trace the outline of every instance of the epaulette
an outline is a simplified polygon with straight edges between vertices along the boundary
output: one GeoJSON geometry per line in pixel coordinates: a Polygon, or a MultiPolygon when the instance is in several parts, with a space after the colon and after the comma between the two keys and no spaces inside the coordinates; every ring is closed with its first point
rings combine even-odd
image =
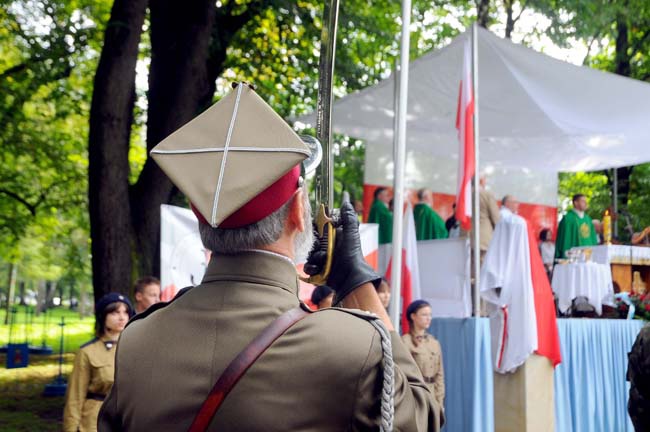
{"type": "Polygon", "coordinates": [[[151,306],[143,312],[137,314],[130,319],[125,328],[135,321],[145,318],[155,311],[162,309],[166,307],[175,301],[191,289],[194,287],[192,286],[188,286],[178,291],[176,295],[170,300],[166,302],[160,302],[155,304],[151,306]]]}
{"type": "Polygon", "coordinates": [[[369,321],[380,319],[378,315],[374,313],[369,311],[365,311],[358,309],[351,309],[339,307],[333,307],[331,308],[321,310],[335,310],[347,313],[363,319],[369,321]]]}
{"type": "Polygon", "coordinates": [[[99,339],[96,337],[81,345],[80,348],[81,349],[94,343],[99,339]]]}

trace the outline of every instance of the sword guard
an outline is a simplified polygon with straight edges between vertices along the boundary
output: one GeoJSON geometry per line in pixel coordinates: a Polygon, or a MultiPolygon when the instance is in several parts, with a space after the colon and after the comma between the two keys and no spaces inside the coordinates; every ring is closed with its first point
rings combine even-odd
{"type": "Polygon", "coordinates": [[[300,277],[301,281],[316,285],[322,285],[326,283],[330,273],[333,259],[333,255],[336,233],[334,218],[330,217],[328,209],[323,203],[319,208],[318,213],[314,221],[314,226],[319,244],[319,249],[326,253],[326,259],[322,271],[318,274],[307,277],[300,277]]]}

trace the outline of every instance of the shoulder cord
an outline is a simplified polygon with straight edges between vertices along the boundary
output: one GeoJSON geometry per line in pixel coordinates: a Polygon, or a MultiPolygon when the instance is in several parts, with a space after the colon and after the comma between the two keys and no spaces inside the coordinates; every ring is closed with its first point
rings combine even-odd
{"type": "Polygon", "coordinates": [[[382,364],[384,373],[382,390],[381,395],[381,419],[380,432],[392,432],[393,428],[394,414],[394,366],[391,337],[383,322],[379,318],[370,320],[370,322],[377,330],[381,337],[381,343],[383,355],[382,364]]]}

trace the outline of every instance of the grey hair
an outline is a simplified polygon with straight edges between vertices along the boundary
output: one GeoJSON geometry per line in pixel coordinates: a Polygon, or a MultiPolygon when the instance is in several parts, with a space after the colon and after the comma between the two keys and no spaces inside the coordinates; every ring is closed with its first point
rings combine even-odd
{"type": "Polygon", "coordinates": [[[297,195],[294,195],[290,200],[285,203],[278,209],[260,221],[251,224],[244,227],[231,229],[213,228],[210,225],[199,222],[199,231],[203,245],[214,253],[232,254],[262,247],[278,241],[284,230],[284,225],[289,213],[289,208],[297,195]]]}
{"type": "Polygon", "coordinates": [[[199,230],[201,239],[205,248],[215,253],[232,254],[262,247],[276,242],[282,234],[289,211],[290,206],[296,195],[284,204],[277,210],[265,218],[257,222],[240,228],[230,229],[226,229],[214,228],[207,224],[199,222],[199,230]]]}

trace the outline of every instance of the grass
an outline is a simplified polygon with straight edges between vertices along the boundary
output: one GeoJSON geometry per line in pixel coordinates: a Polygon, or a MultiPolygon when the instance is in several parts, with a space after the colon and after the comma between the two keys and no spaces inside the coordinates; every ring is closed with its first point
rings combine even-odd
{"type": "MultiPolygon", "coordinates": [[[[22,343],[28,339],[31,345],[40,346],[43,341],[54,349],[55,355],[46,356],[30,355],[28,368],[6,369],[6,355],[0,355],[0,430],[10,432],[35,431],[60,431],[62,427],[62,414],[65,401],[63,397],[43,397],[42,393],[46,384],[50,383],[59,375],[59,344],[61,327],[57,324],[61,322],[61,317],[65,318],[64,337],[64,352],[62,374],[67,378],[71,371],[75,353],[81,345],[93,337],[94,317],[80,318],[79,314],[64,308],[52,308],[47,315],[48,326],[44,326],[45,315],[34,316],[32,324],[29,323],[29,315],[25,307],[18,307],[12,332],[12,343],[22,343]]],[[[9,326],[0,324],[0,346],[9,342],[9,326]]],[[[4,323],[4,311],[0,315],[0,323],[4,323]]]]}
{"type": "MultiPolygon", "coordinates": [[[[77,351],[82,344],[92,339],[94,328],[94,316],[81,318],[78,313],[62,307],[50,309],[47,313],[43,313],[38,316],[32,316],[28,313],[29,307],[17,306],[17,312],[14,316],[14,326],[0,324],[0,347],[8,343],[10,334],[13,343],[29,342],[30,345],[41,346],[43,342],[54,349],[57,354],[59,350],[61,328],[60,326],[61,318],[65,318],[64,337],[64,352],[68,353],[77,351]]],[[[4,323],[5,309],[0,314],[0,323],[4,323]]]]}

